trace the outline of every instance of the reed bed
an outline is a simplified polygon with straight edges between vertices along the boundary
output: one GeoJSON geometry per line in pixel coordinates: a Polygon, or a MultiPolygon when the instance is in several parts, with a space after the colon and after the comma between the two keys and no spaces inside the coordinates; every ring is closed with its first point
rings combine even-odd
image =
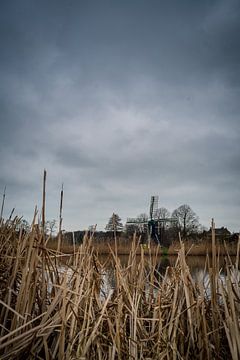
{"type": "Polygon", "coordinates": [[[192,278],[186,262],[186,253],[182,242],[174,267],[168,268],[164,276],[157,272],[157,261],[159,249],[145,257],[143,248],[140,259],[137,253],[139,248],[136,236],[131,243],[127,266],[123,266],[119,260],[117,244],[110,252],[110,259],[114,268],[115,288],[107,292],[103,285],[104,264],[100,263],[94,251],[92,237],[85,236],[84,241],[68,260],[63,262],[63,253],[48,248],[48,239],[35,221],[35,216],[30,233],[17,230],[18,218],[11,221],[1,221],[0,230],[1,277],[0,296],[0,360],[11,359],[76,359],[80,360],[97,359],[123,360],[128,359],[232,359],[236,360],[240,358],[240,311],[239,244],[236,262],[232,263],[230,257],[226,256],[227,274],[225,282],[220,275],[218,256],[214,249],[212,258],[206,258],[206,267],[210,273],[209,292],[206,288],[204,282],[196,283],[192,278]]]}
{"type": "MultiPolygon", "coordinates": [[[[117,244],[118,254],[121,255],[129,255],[132,245],[132,238],[117,237],[116,239],[110,238],[105,240],[100,240],[100,241],[93,236],[92,239],[92,244],[95,254],[110,255],[115,249],[117,244]]],[[[146,255],[150,253],[154,255],[158,248],[159,255],[162,251],[162,247],[161,249],[153,240],[150,247],[145,244],[140,243],[140,240],[137,245],[136,252],[140,256],[143,248],[146,255]]],[[[79,244],[74,245],[69,243],[65,241],[64,237],[63,235],[63,240],[61,244],[61,251],[67,254],[71,254],[79,248],[79,244]]],[[[48,247],[54,250],[57,250],[57,245],[58,241],[57,237],[50,239],[48,243],[48,247]]],[[[178,253],[175,251],[175,255],[178,253]]]]}
{"type": "MultiPolygon", "coordinates": [[[[95,253],[105,255],[111,254],[114,250],[117,242],[118,255],[128,255],[131,250],[132,238],[118,237],[116,239],[110,238],[105,240],[101,240],[94,238],[93,239],[92,243],[95,253]]],[[[146,242],[145,244],[138,242],[136,252],[139,256],[144,249],[145,255],[154,254],[157,250],[160,255],[177,255],[181,247],[180,240],[174,242],[168,247],[164,247],[159,248],[157,244],[153,241],[151,241],[151,246],[147,246],[146,242]]],[[[195,241],[191,240],[185,240],[184,243],[185,252],[189,255],[194,256],[201,256],[212,255],[212,242],[208,240],[201,240],[195,241]]],[[[225,256],[229,255],[232,256],[236,256],[237,252],[237,241],[231,242],[224,242],[216,241],[216,246],[217,252],[221,255],[225,256]]],[[[74,246],[65,240],[64,235],[61,244],[61,251],[67,254],[71,254],[78,249],[79,245],[77,244],[74,246]]],[[[48,242],[48,247],[56,251],[58,247],[58,237],[52,237],[48,242]]]]}
{"type": "MultiPolygon", "coordinates": [[[[207,240],[202,240],[197,241],[190,240],[184,241],[184,244],[185,250],[188,255],[195,256],[200,256],[213,255],[212,241],[207,240]]],[[[237,252],[238,241],[231,242],[215,241],[215,245],[217,253],[220,255],[228,256],[228,255],[232,256],[236,256],[237,252]]],[[[169,255],[173,255],[178,253],[181,247],[180,241],[176,241],[172,243],[168,249],[168,253],[169,255]]]]}

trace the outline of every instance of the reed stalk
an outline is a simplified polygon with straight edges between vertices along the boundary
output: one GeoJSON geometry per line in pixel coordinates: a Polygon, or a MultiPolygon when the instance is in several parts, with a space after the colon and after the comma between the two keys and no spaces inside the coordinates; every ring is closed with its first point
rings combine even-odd
{"type": "Polygon", "coordinates": [[[105,267],[96,255],[93,246],[94,234],[86,234],[83,242],[66,261],[60,252],[49,249],[43,239],[43,227],[35,226],[36,211],[30,233],[17,232],[18,217],[10,222],[4,221],[0,225],[1,271],[0,304],[0,359],[14,359],[91,359],[157,359],[240,359],[240,298],[239,259],[232,263],[226,256],[227,268],[226,279],[224,283],[220,274],[217,252],[213,249],[214,258],[207,258],[205,271],[210,273],[210,289],[204,281],[198,282],[192,278],[186,259],[186,252],[182,240],[175,265],[167,267],[165,274],[161,274],[157,266],[159,249],[155,249],[151,256],[146,257],[141,247],[141,257],[137,256],[140,239],[136,235],[132,241],[127,264],[123,265],[118,256],[117,241],[109,251],[112,275],[115,285],[114,289],[106,290],[104,282],[105,267]]]}

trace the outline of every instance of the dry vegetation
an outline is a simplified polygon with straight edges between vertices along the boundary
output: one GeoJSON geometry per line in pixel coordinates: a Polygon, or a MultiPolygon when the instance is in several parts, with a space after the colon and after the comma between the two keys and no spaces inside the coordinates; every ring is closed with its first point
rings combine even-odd
{"type": "Polygon", "coordinates": [[[103,280],[104,267],[95,256],[91,238],[85,237],[84,243],[75,251],[68,264],[62,262],[62,253],[51,250],[47,247],[48,240],[38,226],[33,226],[30,233],[16,231],[18,219],[11,222],[1,222],[0,235],[1,263],[0,314],[0,360],[11,359],[105,359],[231,359],[240,359],[240,288],[238,267],[239,245],[236,263],[232,265],[230,257],[226,257],[227,265],[227,276],[224,282],[219,274],[218,257],[213,247],[213,256],[205,262],[210,274],[208,290],[205,283],[197,283],[193,281],[186,262],[184,244],[180,248],[175,266],[168,268],[166,274],[162,277],[156,272],[157,255],[144,256],[143,248],[140,259],[136,254],[139,248],[133,238],[127,266],[123,267],[117,255],[117,247],[111,251],[111,260],[113,264],[116,286],[115,290],[104,293],[103,280]]]}
{"type": "MultiPolygon", "coordinates": [[[[197,256],[201,256],[212,255],[213,251],[212,244],[212,242],[207,240],[198,241],[198,242],[190,240],[186,241],[184,241],[184,245],[185,251],[188,255],[197,256]]],[[[237,250],[238,242],[227,242],[229,243],[224,242],[216,241],[216,251],[219,255],[223,255],[228,256],[228,255],[233,256],[237,254],[237,250]]],[[[175,241],[172,245],[169,246],[168,253],[169,255],[173,255],[178,253],[181,247],[181,246],[180,242],[175,241]]]]}
{"type": "MultiPolygon", "coordinates": [[[[111,254],[111,252],[115,250],[116,243],[117,243],[118,255],[129,255],[131,249],[132,243],[131,239],[122,237],[115,240],[112,237],[106,240],[98,240],[93,235],[92,243],[94,250],[95,254],[111,254]]],[[[150,247],[146,244],[138,244],[136,250],[136,254],[141,255],[141,252],[144,251],[145,255],[154,254],[158,251],[159,255],[163,254],[164,255],[177,255],[181,247],[180,241],[175,241],[167,248],[165,247],[159,248],[153,240],[150,247]]],[[[196,241],[188,240],[184,242],[185,251],[188,255],[197,256],[201,256],[212,255],[212,242],[208,240],[196,241]]],[[[217,241],[216,244],[217,252],[221,255],[228,255],[232,256],[236,255],[237,251],[237,242],[231,242],[226,243],[217,241]]],[[[71,243],[65,241],[63,236],[63,240],[61,244],[61,251],[67,254],[71,254],[79,248],[79,245],[75,245],[75,249],[71,243]]],[[[49,239],[48,243],[48,247],[54,250],[57,250],[58,242],[58,238],[57,237],[49,239]]]]}

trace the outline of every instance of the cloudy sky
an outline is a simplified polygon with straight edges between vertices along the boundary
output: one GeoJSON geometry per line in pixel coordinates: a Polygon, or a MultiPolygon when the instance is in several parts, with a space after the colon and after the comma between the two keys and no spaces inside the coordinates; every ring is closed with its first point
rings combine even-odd
{"type": "Polygon", "coordinates": [[[202,224],[209,226],[211,218],[215,218],[216,226],[227,226],[232,232],[240,229],[240,44],[240,4],[238,0],[171,0],[40,0],[2,0],[0,4],[0,120],[0,194],[7,185],[5,216],[15,207],[16,213],[31,221],[35,205],[41,206],[41,188],[43,169],[47,168],[47,219],[58,218],[59,192],[64,182],[64,228],[70,230],[82,229],[97,223],[99,229],[103,229],[112,212],[118,213],[124,222],[128,216],[135,216],[143,212],[148,212],[151,195],[159,194],[160,204],[171,211],[185,203],[189,204],[199,217],[202,224]]]}

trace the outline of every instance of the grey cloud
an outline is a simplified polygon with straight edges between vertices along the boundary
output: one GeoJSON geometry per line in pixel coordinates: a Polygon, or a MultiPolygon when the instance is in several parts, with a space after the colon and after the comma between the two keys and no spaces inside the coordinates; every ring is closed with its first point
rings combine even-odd
{"type": "Polygon", "coordinates": [[[55,160],[67,168],[69,167],[78,168],[95,168],[97,165],[97,160],[93,158],[84,152],[81,148],[81,146],[77,148],[78,147],[71,147],[71,145],[69,145],[61,144],[58,150],[56,151],[55,156],[55,160]]]}
{"type": "Polygon", "coordinates": [[[238,184],[239,170],[239,139],[240,129],[239,114],[239,17],[240,9],[238,1],[159,1],[91,1],[56,1],[14,1],[1,3],[0,22],[1,53],[0,62],[0,101],[1,111],[0,156],[1,166],[0,189],[7,183],[9,191],[9,208],[19,198],[19,211],[27,217],[31,217],[33,206],[41,201],[41,179],[43,168],[48,169],[48,217],[56,217],[60,184],[65,183],[65,227],[70,228],[86,227],[90,223],[97,222],[102,227],[112,211],[119,211],[123,217],[132,216],[147,210],[150,194],[159,193],[162,204],[172,210],[182,203],[190,203],[205,224],[210,216],[214,216],[226,225],[237,231],[239,224],[237,213],[240,209],[238,184]]]}

